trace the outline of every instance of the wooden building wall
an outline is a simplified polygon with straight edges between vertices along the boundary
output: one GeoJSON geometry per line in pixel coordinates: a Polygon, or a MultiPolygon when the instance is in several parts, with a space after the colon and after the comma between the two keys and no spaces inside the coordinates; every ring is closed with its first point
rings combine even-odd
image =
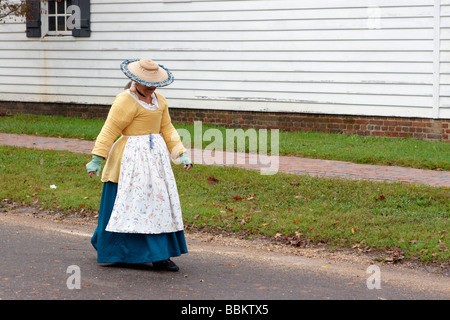
{"type": "Polygon", "coordinates": [[[434,118],[450,119],[450,0],[266,0],[229,0],[157,1],[91,0],[91,34],[90,38],[58,37],[26,38],[24,23],[11,21],[0,25],[0,101],[89,104],[108,105],[128,81],[119,69],[120,61],[130,58],[149,57],[171,69],[177,79],[172,86],[159,90],[168,98],[171,108],[321,114],[434,118]]]}

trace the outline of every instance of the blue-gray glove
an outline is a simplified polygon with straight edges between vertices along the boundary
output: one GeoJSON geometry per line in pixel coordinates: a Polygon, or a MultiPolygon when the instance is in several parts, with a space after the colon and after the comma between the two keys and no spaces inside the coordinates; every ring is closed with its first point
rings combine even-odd
{"type": "Polygon", "coordinates": [[[184,153],[180,154],[179,159],[180,157],[181,163],[188,171],[192,166],[193,168],[193,164],[191,160],[187,155],[185,151],[184,153]]]}
{"type": "Polygon", "coordinates": [[[86,168],[91,177],[92,177],[92,173],[90,172],[95,172],[97,176],[99,176],[101,168],[101,165],[103,158],[99,156],[95,155],[92,156],[92,161],[90,161],[87,165],[86,163],[86,168]]]}

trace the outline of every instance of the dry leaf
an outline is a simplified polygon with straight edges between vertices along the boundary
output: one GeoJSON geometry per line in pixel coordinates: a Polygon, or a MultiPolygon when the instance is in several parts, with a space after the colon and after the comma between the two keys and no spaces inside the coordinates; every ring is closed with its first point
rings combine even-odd
{"type": "Polygon", "coordinates": [[[213,184],[219,183],[219,180],[212,176],[211,176],[207,178],[208,183],[213,184]]]}

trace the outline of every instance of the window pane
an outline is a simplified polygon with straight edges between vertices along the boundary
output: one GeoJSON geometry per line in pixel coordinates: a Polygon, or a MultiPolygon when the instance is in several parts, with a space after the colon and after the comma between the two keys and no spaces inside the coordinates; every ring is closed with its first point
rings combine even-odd
{"type": "Polygon", "coordinates": [[[48,25],[49,31],[56,31],[56,28],[55,17],[49,17],[48,21],[49,27],[48,25]]]}
{"type": "Polygon", "coordinates": [[[57,13],[60,14],[64,14],[65,12],[65,1],[61,0],[60,2],[57,2],[57,13]]]}
{"type": "Polygon", "coordinates": [[[66,3],[67,3],[66,8],[72,5],[72,0],[67,0],[66,3]]]}
{"type": "Polygon", "coordinates": [[[55,14],[56,10],[55,11],[56,1],[52,0],[54,1],[48,1],[48,13],[51,14],[55,14]]]}
{"type": "Polygon", "coordinates": [[[57,17],[58,19],[58,29],[56,30],[60,31],[64,31],[66,30],[65,25],[65,16],[59,16],[57,17]]]}

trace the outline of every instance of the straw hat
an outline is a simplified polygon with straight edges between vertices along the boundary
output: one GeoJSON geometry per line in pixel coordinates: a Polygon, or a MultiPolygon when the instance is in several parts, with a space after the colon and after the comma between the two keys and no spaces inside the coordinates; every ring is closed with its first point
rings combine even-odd
{"type": "Polygon", "coordinates": [[[132,80],[138,83],[148,87],[161,87],[166,86],[170,84],[174,81],[174,77],[170,71],[162,65],[159,65],[152,60],[148,59],[130,59],[122,62],[120,67],[124,74],[132,80]]]}

